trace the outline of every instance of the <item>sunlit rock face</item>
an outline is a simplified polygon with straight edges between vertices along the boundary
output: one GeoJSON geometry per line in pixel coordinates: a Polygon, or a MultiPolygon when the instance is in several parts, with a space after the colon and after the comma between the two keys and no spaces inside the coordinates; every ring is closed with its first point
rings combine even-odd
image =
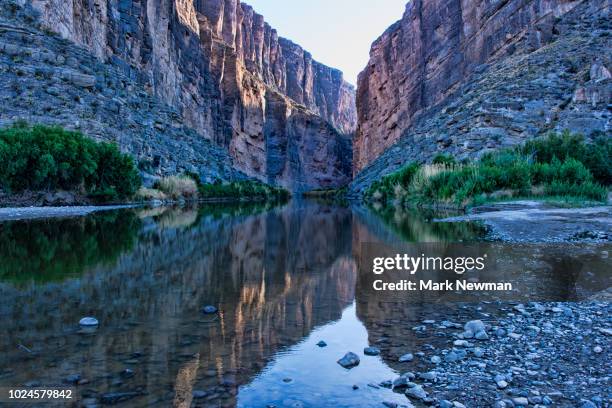
{"type": "Polygon", "coordinates": [[[345,185],[350,179],[352,157],[351,136],[356,126],[355,93],[353,87],[344,81],[341,72],[314,61],[309,53],[290,41],[280,37],[251,7],[234,0],[192,0],[102,1],[92,2],[31,0],[31,4],[40,12],[42,21],[48,28],[85,47],[99,58],[121,68],[144,83],[149,91],[179,111],[186,123],[201,135],[229,151],[236,167],[248,175],[295,190],[345,185]]]}
{"type": "Polygon", "coordinates": [[[608,1],[545,0],[527,1],[415,0],[408,3],[403,18],[388,28],[372,45],[369,62],[359,76],[357,97],[358,127],[354,143],[354,174],[358,173],[370,164],[380,170],[406,161],[401,158],[427,160],[441,150],[460,156],[472,156],[485,149],[511,144],[553,129],[568,129],[586,134],[598,131],[609,131],[610,116],[605,107],[610,100],[610,82],[600,65],[610,71],[608,23],[610,6],[608,1]],[[382,162],[373,161],[404,136],[412,139],[382,162]],[[589,77],[590,70],[598,74],[599,82],[589,77]],[[412,154],[406,147],[415,149],[412,154]]]}

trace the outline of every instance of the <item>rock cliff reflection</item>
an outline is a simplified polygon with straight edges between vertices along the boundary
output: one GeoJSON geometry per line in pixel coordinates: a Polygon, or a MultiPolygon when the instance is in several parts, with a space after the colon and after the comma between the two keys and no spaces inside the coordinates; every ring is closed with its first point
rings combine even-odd
{"type": "MultiPolygon", "coordinates": [[[[376,384],[396,376],[397,358],[405,349],[418,349],[420,341],[411,329],[413,322],[439,312],[461,321],[461,310],[446,307],[443,296],[433,302],[427,298],[407,298],[406,294],[375,293],[368,284],[367,260],[361,250],[364,241],[392,245],[408,241],[448,242],[480,240],[483,228],[473,225],[436,226],[415,214],[392,218],[385,223],[368,211],[314,203],[293,202],[281,208],[224,205],[174,209],[166,208],[127,210],[78,218],[0,224],[0,348],[0,386],[74,384],[84,405],[120,403],[126,406],[228,407],[291,406],[380,406],[382,401],[405,402],[406,398],[376,384]],[[360,355],[362,364],[350,371],[335,363],[348,350],[360,355]],[[101,323],[96,330],[83,330],[77,325],[82,316],[95,316],[101,323]],[[382,349],[382,356],[363,356],[363,348],[374,343],[382,349]],[[203,305],[213,305],[220,311],[213,315],[202,314],[203,305]],[[319,340],[327,341],[328,347],[316,347],[319,340]]],[[[519,261],[527,255],[524,249],[500,250],[500,257],[519,261]]],[[[554,284],[558,274],[553,266],[536,276],[554,284]]],[[[577,284],[574,278],[561,282],[570,297],[577,284]]],[[[592,276],[596,277],[604,262],[591,262],[592,276]]]]}

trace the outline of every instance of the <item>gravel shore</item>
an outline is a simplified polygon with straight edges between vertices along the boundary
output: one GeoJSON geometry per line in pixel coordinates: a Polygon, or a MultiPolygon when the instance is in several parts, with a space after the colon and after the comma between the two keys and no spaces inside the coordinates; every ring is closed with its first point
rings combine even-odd
{"type": "Polygon", "coordinates": [[[0,221],[6,221],[32,219],[83,216],[93,212],[114,210],[135,207],[132,205],[115,205],[113,206],[77,206],[55,207],[30,207],[8,208],[0,208],[0,221]]]}

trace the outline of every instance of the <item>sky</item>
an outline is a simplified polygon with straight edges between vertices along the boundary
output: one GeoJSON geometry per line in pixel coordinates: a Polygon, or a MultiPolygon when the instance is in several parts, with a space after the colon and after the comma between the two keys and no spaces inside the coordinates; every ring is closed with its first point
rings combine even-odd
{"type": "Polygon", "coordinates": [[[243,2],[251,5],[281,36],[289,39],[298,44],[311,53],[314,59],[324,64],[341,70],[348,82],[356,85],[357,75],[367,65],[371,43],[384,32],[386,28],[401,18],[408,0],[244,0],[243,2]]]}

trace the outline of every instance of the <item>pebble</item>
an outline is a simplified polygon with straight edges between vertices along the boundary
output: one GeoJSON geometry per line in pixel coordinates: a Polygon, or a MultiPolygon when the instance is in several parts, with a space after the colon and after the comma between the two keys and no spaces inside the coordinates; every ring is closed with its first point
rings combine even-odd
{"type": "Polygon", "coordinates": [[[455,340],[453,343],[454,346],[461,347],[469,347],[470,345],[470,343],[468,341],[464,340],[455,340]]]}
{"type": "Polygon", "coordinates": [[[380,354],[380,349],[376,347],[365,347],[363,351],[365,355],[372,356],[376,356],[380,354]]]}
{"type": "Polygon", "coordinates": [[[508,384],[506,381],[502,380],[496,382],[497,386],[499,389],[503,389],[507,388],[508,384]]]}
{"type": "Polygon", "coordinates": [[[408,397],[422,400],[428,397],[428,393],[424,390],[422,386],[413,383],[409,383],[405,393],[408,397]]]}
{"type": "Polygon", "coordinates": [[[213,314],[217,313],[218,310],[217,307],[216,307],[212,305],[206,305],[208,306],[204,306],[202,310],[204,314],[213,314]]]}
{"type": "Polygon", "coordinates": [[[432,364],[437,364],[441,363],[441,358],[438,356],[432,356],[430,360],[432,364]]]}
{"type": "Polygon", "coordinates": [[[319,341],[316,345],[319,347],[326,347],[327,345],[328,344],[324,341],[323,340],[319,341]]]}
{"type": "Polygon", "coordinates": [[[525,397],[516,397],[512,399],[512,401],[515,405],[524,406],[528,406],[529,404],[529,402],[527,398],[525,397]]]}
{"type": "Polygon", "coordinates": [[[603,351],[602,347],[598,346],[595,346],[593,349],[594,352],[598,354],[603,352],[603,351]]]}
{"type": "Polygon", "coordinates": [[[81,319],[80,318],[79,325],[84,326],[90,327],[99,325],[99,321],[96,318],[92,317],[85,317],[81,319]]]}
{"type": "Polygon", "coordinates": [[[401,363],[404,362],[408,362],[413,361],[414,357],[412,353],[408,353],[399,357],[398,361],[401,363]]]}

